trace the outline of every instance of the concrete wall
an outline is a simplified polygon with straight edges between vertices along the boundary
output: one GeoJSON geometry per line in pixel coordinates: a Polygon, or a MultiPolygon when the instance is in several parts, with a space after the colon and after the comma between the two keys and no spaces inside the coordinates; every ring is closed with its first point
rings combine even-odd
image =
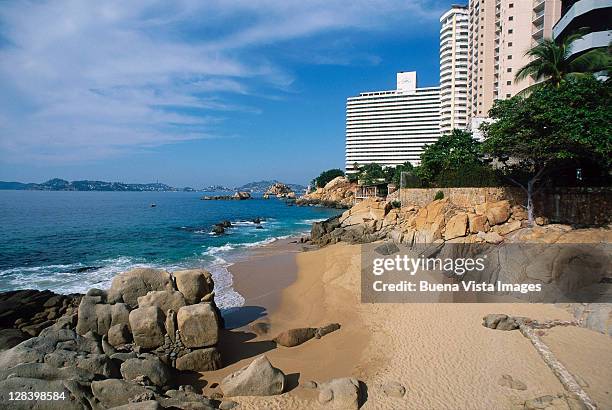
{"type": "MultiPolygon", "coordinates": [[[[604,187],[596,188],[559,188],[552,190],[540,192],[534,199],[536,216],[546,216],[552,222],[579,225],[602,225],[612,222],[612,188],[604,187]]],[[[438,191],[442,191],[451,204],[464,208],[472,207],[487,202],[493,202],[501,200],[509,200],[512,205],[526,205],[526,193],[518,187],[489,187],[485,188],[401,188],[399,195],[403,207],[413,205],[421,207],[431,202],[438,191]]]]}

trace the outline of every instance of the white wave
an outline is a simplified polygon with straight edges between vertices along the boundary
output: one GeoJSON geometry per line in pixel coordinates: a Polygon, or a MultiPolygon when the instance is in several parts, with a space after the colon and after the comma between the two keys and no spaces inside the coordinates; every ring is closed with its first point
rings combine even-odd
{"type": "Polygon", "coordinates": [[[317,218],[313,219],[306,219],[299,221],[299,224],[305,224],[310,225],[316,222],[319,222],[324,221],[328,218],[317,218]]]}

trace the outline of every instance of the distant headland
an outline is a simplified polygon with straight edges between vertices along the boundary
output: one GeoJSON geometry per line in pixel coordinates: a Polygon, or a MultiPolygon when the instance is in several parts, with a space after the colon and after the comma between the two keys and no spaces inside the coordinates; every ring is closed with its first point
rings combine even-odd
{"type": "MultiPolygon", "coordinates": [[[[115,191],[138,192],[186,192],[209,191],[235,191],[258,192],[265,192],[272,184],[279,182],[275,180],[269,181],[265,181],[251,182],[236,188],[225,187],[220,185],[213,185],[200,189],[189,187],[178,188],[165,184],[157,182],[140,184],[134,183],[112,182],[88,180],[69,181],[58,178],[54,178],[45,182],[39,183],[29,183],[0,181],[0,190],[26,190],[49,191],[115,191]]],[[[304,192],[307,187],[297,184],[287,184],[294,192],[304,192]]]]}

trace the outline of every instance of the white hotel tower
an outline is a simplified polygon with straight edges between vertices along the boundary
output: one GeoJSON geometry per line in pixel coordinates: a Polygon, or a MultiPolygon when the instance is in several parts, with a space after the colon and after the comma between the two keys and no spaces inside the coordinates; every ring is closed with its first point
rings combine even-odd
{"type": "Polygon", "coordinates": [[[346,169],[349,173],[355,171],[354,164],[363,165],[376,162],[382,166],[395,166],[409,161],[415,165],[419,162],[424,145],[434,143],[440,137],[440,108],[439,87],[417,88],[416,72],[399,72],[397,76],[397,90],[360,93],[357,97],[347,98],[346,121],[346,169]]]}
{"type": "Polygon", "coordinates": [[[468,125],[468,36],[469,14],[467,6],[453,5],[451,9],[442,15],[440,19],[441,26],[440,33],[440,128],[441,134],[449,133],[454,129],[466,129],[468,125]]]}

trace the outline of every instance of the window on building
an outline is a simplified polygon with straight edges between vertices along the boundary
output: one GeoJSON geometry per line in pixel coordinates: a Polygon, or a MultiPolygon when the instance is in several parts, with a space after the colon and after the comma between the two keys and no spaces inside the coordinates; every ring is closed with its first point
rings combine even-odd
{"type": "Polygon", "coordinates": [[[514,4],[513,3],[509,3],[509,8],[513,8],[514,6],[514,4]]]}
{"type": "Polygon", "coordinates": [[[512,42],[508,42],[508,46],[511,47],[512,47],[513,43],[512,42]]]}
{"type": "Polygon", "coordinates": [[[510,60],[512,60],[512,55],[508,55],[507,59],[510,60]]]}
{"type": "Polygon", "coordinates": [[[512,34],[513,33],[513,29],[508,29],[508,34],[512,34]]]}
{"type": "Polygon", "coordinates": [[[511,21],[513,21],[513,16],[509,16],[508,20],[511,21]]]}
{"type": "Polygon", "coordinates": [[[512,72],[512,68],[507,68],[507,72],[510,73],[512,72]]]}
{"type": "Polygon", "coordinates": [[[511,98],[511,94],[506,94],[506,98],[511,98]]]}
{"type": "Polygon", "coordinates": [[[512,85],[512,81],[507,81],[507,85],[509,86],[512,85]]]}

